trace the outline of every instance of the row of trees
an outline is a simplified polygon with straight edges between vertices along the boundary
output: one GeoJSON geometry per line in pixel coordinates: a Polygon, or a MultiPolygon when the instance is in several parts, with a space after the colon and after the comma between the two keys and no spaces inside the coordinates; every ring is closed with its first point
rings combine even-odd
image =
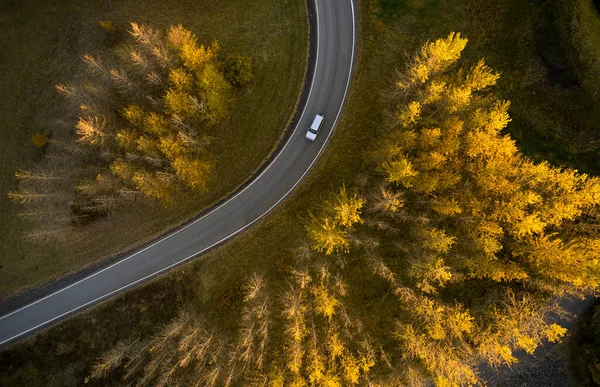
{"type": "Polygon", "coordinates": [[[266,291],[263,277],[253,276],[247,282],[245,289],[245,304],[239,326],[238,337],[234,339],[226,337],[204,319],[199,312],[188,308],[153,337],[145,341],[121,341],[102,356],[93,367],[89,380],[100,379],[119,369],[124,381],[129,382],[135,381],[137,385],[167,386],[176,384],[206,386],[224,386],[237,385],[241,380],[256,381],[266,377],[263,373],[266,343],[270,340],[272,304],[266,291]]]}
{"type": "MultiPolygon", "coordinates": [[[[180,25],[170,27],[165,33],[147,26],[132,23],[128,39],[117,47],[117,57],[105,59],[87,54],[82,57],[88,71],[86,79],[78,84],[60,84],[55,87],[77,112],[75,140],[67,133],[48,142],[47,159],[67,159],[60,163],[49,161],[35,170],[16,173],[21,182],[18,191],[8,195],[25,206],[25,213],[53,213],[55,208],[61,208],[64,220],[73,216],[91,218],[108,213],[121,203],[127,203],[138,196],[145,196],[171,205],[178,193],[184,190],[202,191],[211,176],[212,157],[207,149],[212,135],[212,127],[226,117],[233,101],[231,81],[238,87],[251,81],[252,64],[248,58],[228,57],[224,64],[218,57],[219,47],[215,41],[209,46],[201,45],[192,33],[180,25]]],[[[40,232],[30,234],[52,236],[74,224],[56,224],[57,216],[40,217],[40,232]]]]}
{"type": "Polygon", "coordinates": [[[340,386],[360,383],[375,363],[376,351],[359,321],[351,316],[344,307],[343,299],[346,294],[346,285],[340,277],[332,274],[328,266],[311,264],[292,271],[287,278],[287,289],[274,298],[264,278],[256,274],[248,279],[244,288],[244,304],[239,317],[239,328],[235,337],[227,336],[202,318],[198,311],[187,309],[148,341],[120,341],[96,362],[88,380],[102,379],[112,373],[120,373],[123,381],[143,385],[169,386],[174,385],[228,386],[239,385],[306,386],[340,386]]]}

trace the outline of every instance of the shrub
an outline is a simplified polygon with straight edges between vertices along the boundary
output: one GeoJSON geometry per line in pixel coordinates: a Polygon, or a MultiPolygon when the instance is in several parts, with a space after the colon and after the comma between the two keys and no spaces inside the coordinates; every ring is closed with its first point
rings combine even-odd
{"type": "Polygon", "coordinates": [[[107,33],[111,33],[112,34],[116,33],[117,30],[116,29],[111,21],[102,21],[103,20],[99,21],[99,23],[100,27],[107,33]]]}
{"type": "Polygon", "coordinates": [[[110,46],[114,46],[120,41],[123,36],[117,29],[111,21],[102,20],[98,23],[104,33],[103,35],[104,43],[110,46]]]}
{"type": "Polygon", "coordinates": [[[224,74],[226,79],[231,85],[239,87],[245,86],[251,82],[253,78],[253,63],[251,58],[244,56],[234,55],[230,55],[225,59],[224,68],[224,74]]]}
{"type": "Polygon", "coordinates": [[[48,138],[46,134],[39,132],[32,136],[32,142],[35,147],[39,149],[43,149],[47,146],[48,142],[48,138]]]}

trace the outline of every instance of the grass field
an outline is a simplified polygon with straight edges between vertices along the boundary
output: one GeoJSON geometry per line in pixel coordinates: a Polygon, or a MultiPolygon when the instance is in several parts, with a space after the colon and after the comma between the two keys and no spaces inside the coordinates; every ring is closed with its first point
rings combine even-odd
{"type": "Polygon", "coordinates": [[[290,120],[298,99],[306,68],[308,37],[306,6],[304,0],[261,0],[248,7],[245,1],[176,0],[139,2],[131,0],[90,2],[84,6],[78,1],[8,1],[0,2],[0,98],[2,102],[0,109],[0,216],[0,299],[142,243],[179,224],[228,194],[250,177],[273,150],[290,120]],[[78,237],[62,245],[37,247],[26,244],[21,238],[28,225],[16,215],[18,208],[7,199],[6,192],[15,189],[14,171],[33,165],[41,156],[30,143],[32,134],[46,129],[64,114],[63,102],[54,89],[54,84],[72,81],[82,69],[81,56],[86,52],[97,54],[103,50],[103,32],[98,24],[99,20],[110,20],[123,32],[131,21],[148,24],[161,29],[180,23],[194,32],[204,44],[218,39],[223,57],[230,53],[248,56],[254,60],[254,82],[239,93],[231,116],[216,128],[211,153],[217,156],[214,177],[204,194],[192,194],[179,198],[177,206],[166,208],[156,203],[136,203],[135,207],[124,209],[116,216],[95,223],[85,228],[78,237]]]}
{"type": "MultiPolygon", "coordinates": [[[[389,102],[383,97],[390,88],[397,70],[402,68],[406,56],[426,40],[445,36],[452,31],[460,31],[471,40],[465,53],[466,61],[485,57],[491,66],[502,74],[499,90],[504,98],[512,99],[510,133],[516,137],[525,152],[539,159],[547,158],[558,164],[568,163],[589,171],[597,170],[585,157],[598,151],[578,152],[573,131],[589,129],[577,103],[586,103],[586,96],[575,89],[564,89],[549,81],[549,73],[536,48],[536,32],[552,24],[551,10],[546,9],[550,2],[507,0],[492,2],[480,0],[461,1],[417,0],[396,1],[386,0],[364,0],[359,2],[360,33],[357,63],[347,105],[327,151],[299,189],[275,212],[238,238],[200,259],[89,311],[78,315],[0,354],[0,382],[9,385],[29,384],[66,385],[81,383],[94,359],[121,338],[147,336],[175,315],[179,307],[192,303],[225,331],[232,330],[242,304],[240,285],[250,272],[262,272],[278,286],[277,280],[288,270],[295,245],[305,234],[302,219],[307,217],[307,209],[344,183],[350,187],[361,182],[372,167],[370,155],[383,128],[389,102]]],[[[382,313],[377,302],[377,287],[361,285],[361,278],[352,278],[350,305],[360,303],[366,328],[377,327],[382,313]]]]}

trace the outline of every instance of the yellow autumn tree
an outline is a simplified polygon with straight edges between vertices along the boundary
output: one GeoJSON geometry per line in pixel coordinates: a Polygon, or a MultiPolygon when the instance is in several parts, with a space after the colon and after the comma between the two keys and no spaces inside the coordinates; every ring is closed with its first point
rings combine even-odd
{"type": "Polygon", "coordinates": [[[305,386],[333,386],[356,385],[363,380],[375,364],[375,351],[369,338],[363,333],[361,322],[350,316],[342,301],[346,294],[346,285],[338,275],[333,275],[325,264],[308,267],[304,272],[296,272],[295,279],[289,290],[284,296],[284,306],[283,313],[286,343],[283,349],[283,363],[278,372],[272,374],[271,382],[278,381],[284,385],[305,386]]]}
{"type": "Polygon", "coordinates": [[[393,116],[397,121],[380,145],[376,157],[384,177],[373,193],[367,195],[365,224],[354,237],[372,240],[376,232],[377,242],[363,244],[365,262],[373,273],[387,281],[395,298],[385,300],[399,310],[394,329],[390,331],[404,356],[403,366],[410,371],[400,378],[405,383],[421,369],[439,386],[467,385],[479,382],[476,366],[482,360],[495,367],[516,362],[514,351],[521,349],[531,354],[542,342],[560,340],[566,330],[547,318],[553,313],[560,313],[560,308],[551,301],[568,294],[579,295],[600,289],[600,237],[597,232],[600,180],[570,169],[534,162],[522,154],[505,130],[510,121],[510,103],[496,98],[492,88],[500,77],[482,59],[471,65],[459,61],[468,40],[453,32],[446,38],[426,43],[410,60],[395,85],[393,116]]]}
{"type": "Polygon", "coordinates": [[[79,137],[78,141],[95,145],[103,145],[108,139],[109,134],[106,127],[106,120],[97,116],[81,116],[76,126],[79,137]]]}
{"type": "Polygon", "coordinates": [[[205,162],[188,158],[178,157],[173,160],[172,165],[178,177],[183,181],[185,185],[193,189],[199,189],[204,188],[210,169],[210,165],[205,162]]]}
{"type": "Polygon", "coordinates": [[[411,362],[419,362],[433,375],[436,386],[447,386],[472,385],[478,381],[478,377],[472,367],[469,354],[471,350],[469,340],[475,330],[474,319],[462,305],[448,305],[437,301],[430,297],[416,293],[407,288],[399,287],[395,291],[401,302],[410,309],[411,322],[398,321],[393,333],[399,341],[406,356],[411,362]]]}
{"type": "Polygon", "coordinates": [[[205,137],[204,128],[221,120],[226,116],[231,103],[230,88],[219,68],[218,57],[219,46],[215,41],[209,46],[201,45],[195,35],[181,25],[169,27],[166,34],[147,26],[132,23],[130,33],[132,40],[130,58],[134,65],[145,77],[146,84],[133,84],[135,77],[128,74],[124,69],[106,69],[100,60],[86,54],[84,60],[96,73],[114,79],[116,89],[130,100],[135,94],[135,102],[117,108],[121,117],[110,123],[104,116],[92,115],[82,116],[77,126],[81,142],[103,147],[118,156],[127,155],[113,159],[111,169],[129,189],[136,189],[148,196],[169,203],[173,201],[173,195],[181,188],[200,190],[204,188],[211,174],[211,164],[204,153],[205,137]],[[153,91],[144,95],[146,88],[153,91]],[[124,170],[123,159],[128,163],[124,170]],[[166,79],[160,78],[166,73],[166,79]]]}
{"type": "Polygon", "coordinates": [[[311,215],[310,221],[306,227],[314,249],[329,255],[337,251],[348,251],[349,244],[348,237],[348,233],[358,224],[362,223],[361,212],[365,200],[356,194],[352,195],[348,194],[346,188],[342,187],[338,193],[334,195],[332,200],[326,201],[322,210],[322,216],[319,217],[311,215]]]}
{"type": "MultiPolygon", "coordinates": [[[[73,219],[94,219],[104,216],[121,205],[129,205],[138,193],[167,204],[175,203],[177,194],[191,190],[202,192],[211,178],[214,165],[210,145],[214,126],[227,117],[233,103],[232,87],[224,73],[228,61],[219,57],[219,44],[215,41],[203,45],[192,32],[181,25],[173,26],[164,31],[143,24],[131,23],[130,28],[117,50],[105,52],[102,57],[85,54],[82,58],[87,73],[79,84],[60,84],[55,89],[66,98],[78,118],[73,124],[76,130],[78,144],[60,144],[54,139],[43,146],[60,146],[60,158],[71,158],[85,165],[69,172],[71,178],[60,186],[52,187],[64,191],[60,196],[54,192],[44,197],[64,197],[59,204],[52,200],[52,206],[59,205],[67,216],[59,217],[72,225],[84,224],[73,219]],[[113,173],[111,189],[94,177],[99,174],[113,173]]],[[[31,203],[18,198],[31,198],[32,184],[22,184],[22,193],[13,192],[10,197],[20,203],[31,203]]],[[[247,58],[250,65],[244,67],[244,79],[251,79],[251,60],[247,58]]],[[[49,184],[34,187],[37,195],[49,190],[49,184]]],[[[47,220],[43,218],[42,228],[51,228],[47,220]]],[[[103,23],[103,27],[111,29],[110,22],[103,23]]],[[[25,213],[38,213],[39,208],[25,213]]],[[[236,88],[243,84],[236,81],[236,88]]]]}
{"type": "Polygon", "coordinates": [[[252,274],[243,285],[243,304],[240,314],[228,317],[237,319],[238,331],[225,335],[200,311],[191,307],[184,308],[177,317],[160,329],[156,335],[147,339],[121,341],[99,358],[92,368],[88,380],[104,379],[111,374],[120,372],[124,381],[138,385],[169,385],[173,384],[213,386],[261,385],[284,386],[347,386],[364,384],[375,363],[377,352],[359,320],[351,315],[344,305],[346,286],[340,275],[332,273],[327,265],[313,265],[294,269],[286,279],[290,281],[289,290],[274,298],[264,275],[252,274]]]}
{"type": "MultiPolygon", "coordinates": [[[[510,121],[508,111],[510,103],[496,99],[490,90],[499,77],[481,60],[471,67],[456,65],[467,41],[458,34],[450,34],[447,38],[426,44],[415,56],[396,86],[406,94],[405,103],[398,108],[399,132],[392,134],[384,144],[382,168],[390,185],[419,205],[421,212],[437,222],[439,228],[449,230],[456,242],[445,258],[453,269],[481,278],[490,278],[494,280],[529,279],[555,285],[560,282],[586,290],[596,289],[599,285],[597,264],[590,257],[600,252],[597,236],[577,236],[562,230],[562,224],[579,219],[600,203],[600,181],[572,170],[552,167],[545,163],[535,163],[520,153],[512,139],[502,132],[510,121]],[[579,274],[572,267],[580,267],[579,274]]],[[[418,236],[426,241],[432,237],[426,231],[418,236]]]]}

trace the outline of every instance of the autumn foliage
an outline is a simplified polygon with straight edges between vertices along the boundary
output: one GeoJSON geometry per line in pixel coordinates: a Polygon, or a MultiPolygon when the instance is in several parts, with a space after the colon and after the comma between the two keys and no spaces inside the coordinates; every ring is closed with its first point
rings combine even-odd
{"type": "Polygon", "coordinates": [[[268,286],[265,277],[254,275],[246,281],[237,334],[226,337],[202,320],[201,313],[182,314],[153,338],[137,347],[127,341],[118,344],[96,363],[91,376],[100,378],[125,363],[124,379],[142,385],[168,385],[182,382],[212,385],[331,386],[360,385],[387,386],[463,386],[484,384],[477,370],[482,363],[494,367],[514,365],[518,349],[530,355],[545,341],[557,342],[567,330],[556,322],[566,315],[560,307],[560,298],[597,292],[600,286],[600,242],[597,215],[600,202],[600,181],[577,171],[534,162],[519,152],[513,140],[502,132],[510,122],[508,101],[499,100],[491,90],[500,77],[482,60],[470,65],[460,61],[468,40],[455,33],[446,38],[426,43],[409,62],[394,86],[392,123],[374,153],[378,167],[363,186],[353,189],[342,187],[321,204],[305,222],[309,244],[299,249],[294,264],[278,272],[278,286],[268,286]]]}
{"type": "MultiPolygon", "coordinates": [[[[202,192],[212,175],[214,156],[210,155],[209,143],[214,134],[214,125],[226,118],[233,102],[230,84],[223,74],[218,42],[203,46],[191,32],[180,25],[172,26],[163,32],[147,26],[131,23],[128,39],[115,48],[116,55],[102,57],[89,54],[82,56],[87,72],[86,79],[78,84],[58,84],[56,89],[77,113],[74,126],[76,136],[74,144],[68,136],[50,143],[50,160],[44,168],[58,171],[67,168],[65,183],[60,186],[52,186],[35,184],[41,180],[22,182],[19,191],[11,193],[11,198],[23,203],[35,203],[34,213],[42,212],[37,207],[62,207],[48,199],[58,197],[71,204],[61,211],[61,218],[68,220],[59,225],[49,216],[39,217],[42,234],[50,238],[29,238],[40,241],[51,239],[57,230],[67,230],[75,224],[70,219],[74,216],[91,219],[108,214],[120,205],[129,203],[137,197],[143,196],[157,200],[167,205],[172,204],[179,193],[187,190],[202,192]],[[31,196],[48,193],[53,196],[31,196]]],[[[103,29],[112,28],[112,24],[103,23],[103,29]]]]}
{"type": "MultiPolygon", "coordinates": [[[[600,201],[600,181],[571,169],[534,162],[519,152],[513,140],[503,132],[509,122],[509,102],[498,99],[491,90],[500,77],[481,60],[468,66],[459,61],[467,40],[452,32],[447,38],[427,43],[413,56],[395,84],[393,124],[375,153],[380,168],[358,209],[364,208],[352,222],[356,249],[349,249],[347,230],[341,225],[330,205],[321,218],[315,217],[308,230],[314,249],[326,253],[354,251],[374,275],[385,280],[393,297],[384,302],[398,314],[387,334],[395,338],[401,356],[389,381],[424,386],[431,377],[437,386],[458,386],[478,383],[477,365],[483,361],[494,367],[516,363],[514,350],[521,349],[530,354],[545,340],[558,341],[567,331],[548,317],[563,314],[556,301],[563,296],[577,296],[597,291],[600,285],[600,239],[597,233],[597,212],[600,201]]],[[[349,199],[343,190],[338,200],[346,203],[349,199]]]]}
{"type": "Polygon", "coordinates": [[[326,265],[311,265],[293,270],[287,277],[289,288],[275,297],[263,275],[253,274],[244,284],[244,304],[238,318],[239,328],[234,336],[223,334],[216,325],[206,320],[199,310],[186,309],[153,337],[143,342],[120,341],[96,361],[88,380],[107,378],[109,374],[120,373],[124,382],[146,385],[168,386],[176,384],[214,386],[260,385],[283,386],[334,386],[356,385],[363,381],[375,363],[376,352],[358,319],[352,317],[343,304],[343,299],[346,295],[346,286],[340,276],[332,274],[326,265]]]}
{"type": "MultiPolygon", "coordinates": [[[[509,136],[501,133],[509,122],[508,102],[498,100],[488,90],[499,78],[482,60],[470,67],[447,70],[454,62],[447,62],[424,78],[399,82],[397,87],[408,96],[398,109],[398,127],[383,144],[382,168],[387,177],[388,188],[402,195],[406,203],[419,203],[405,210],[410,213],[416,209],[429,220],[419,228],[414,238],[431,245],[436,257],[441,258],[459,274],[495,281],[525,281],[547,289],[578,289],[582,291],[596,289],[600,283],[599,265],[594,258],[600,251],[600,239],[572,226],[574,222],[590,220],[600,200],[600,181],[570,169],[552,167],[546,163],[535,163],[521,154],[509,136]]],[[[434,62],[430,57],[438,50],[451,52],[450,57],[458,59],[454,53],[467,42],[455,34],[450,37],[425,46],[409,69],[423,67],[423,63],[434,62]]]]}
{"type": "Polygon", "coordinates": [[[317,250],[330,254],[337,251],[348,251],[349,243],[348,238],[348,234],[353,228],[355,224],[363,222],[361,216],[361,210],[365,200],[356,194],[349,194],[343,186],[338,194],[333,196],[333,199],[325,202],[320,217],[312,215],[310,221],[307,226],[307,231],[309,236],[313,242],[313,247],[317,250]]]}
{"type": "MultiPolygon", "coordinates": [[[[132,46],[128,51],[127,67],[120,68],[107,66],[98,58],[88,55],[84,56],[84,61],[95,76],[94,94],[87,96],[90,103],[81,107],[82,111],[77,125],[78,141],[114,153],[109,171],[121,180],[124,185],[139,191],[147,196],[167,202],[171,201],[174,193],[181,188],[202,189],[210,175],[211,165],[205,149],[208,139],[208,127],[225,117],[230,104],[229,85],[218,70],[217,54],[219,49],[216,42],[209,46],[200,45],[193,34],[181,26],[171,26],[165,35],[147,26],[132,23],[130,33],[132,46]],[[117,105],[103,103],[107,93],[111,94],[117,105]],[[112,83],[112,90],[106,90],[105,82],[112,83]]],[[[60,86],[59,90],[72,99],[75,92],[68,93],[69,86],[60,86]]]]}

